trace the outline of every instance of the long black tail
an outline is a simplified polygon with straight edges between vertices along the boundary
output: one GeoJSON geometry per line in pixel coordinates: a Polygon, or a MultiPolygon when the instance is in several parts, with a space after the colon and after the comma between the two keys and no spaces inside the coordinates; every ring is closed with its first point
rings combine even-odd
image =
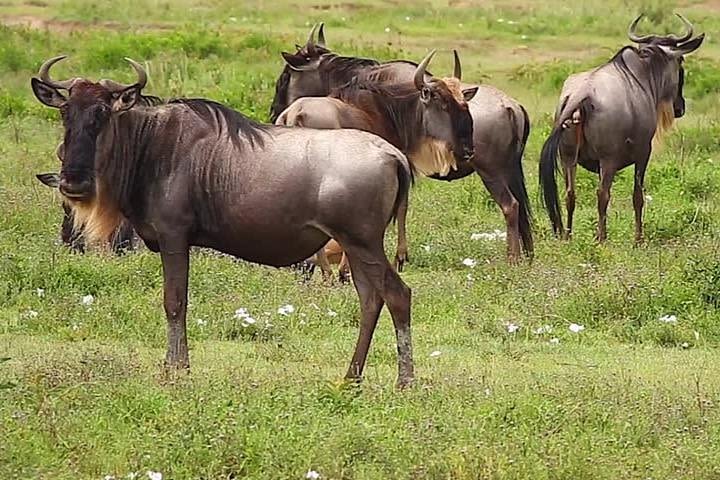
{"type": "Polygon", "coordinates": [[[558,122],[545,142],[542,148],[539,167],[539,179],[540,187],[545,208],[548,214],[555,235],[560,235],[563,229],[558,192],[556,181],[557,159],[561,137],[563,132],[562,123],[558,122]]]}
{"type": "Polygon", "coordinates": [[[523,170],[522,160],[530,131],[530,122],[528,114],[524,107],[520,106],[523,114],[523,122],[522,137],[516,135],[516,155],[513,164],[513,173],[509,181],[509,189],[519,204],[519,230],[522,242],[522,247],[526,256],[533,257],[534,247],[532,228],[532,213],[523,170]]]}
{"type": "Polygon", "coordinates": [[[573,119],[572,124],[576,124],[577,132],[581,136],[583,125],[587,120],[590,107],[590,99],[586,98],[571,103],[567,97],[555,122],[554,127],[542,148],[539,167],[539,182],[545,208],[548,213],[554,233],[558,236],[562,234],[563,226],[556,180],[557,160],[562,135],[570,120],[573,119]]]}

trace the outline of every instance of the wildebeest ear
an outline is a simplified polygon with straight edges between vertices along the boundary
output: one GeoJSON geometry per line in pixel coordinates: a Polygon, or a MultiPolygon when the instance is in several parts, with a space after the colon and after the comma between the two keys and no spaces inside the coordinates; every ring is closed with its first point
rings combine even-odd
{"type": "Polygon", "coordinates": [[[115,93],[113,93],[113,97],[112,110],[115,112],[128,110],[134,106],[140,96],[140,89],[134,85],[133,86],[115,93]]]}
{"type": "Polygon", "coordinates": [[[703,42],[705,37],[704,33],[697,37],[686,42],[672,49],[674,56],[681,56],[689,54],[693,52],[699,48],[703,42]]]}
{"type": "Polygon", "coordinates": [[[421,101],[427,103],[430,99],[432,95],[431,90],[427,87],[423,87],[420,91],[420,97],[421,101]]]}
{"type": "Polygon", "coordinates": [[[66,102],[66,98],[56,88],[49,85],[37,78],[33,77],[31,80],[31,84],[33,92],[38,100],[42,103],[50,107],[59,108],[66,102]]]}
{"type": "Polygon", "coordinates": [[[57,188],[60,180],[60,176],[56,173],[45,173],[41,174],[37,174],[36,177],[40,182],[49,187],[53,188],[57,188]]]}
{"type": "Polygon", "coordinates": [[[480,87],[472,87],[474,88],[470,88],[462,90],[463,95],[466,102],[469,102],[476,94],[479,88],[480,87]]]}
{"type": "Polygon", "coordinates": [[[294,55],[287,52],[281,52],[281,54],[286,63],[292,70],[299,71],[306,71],[314,69],[308,62],[305,58],[299,55],[294,55]]]}

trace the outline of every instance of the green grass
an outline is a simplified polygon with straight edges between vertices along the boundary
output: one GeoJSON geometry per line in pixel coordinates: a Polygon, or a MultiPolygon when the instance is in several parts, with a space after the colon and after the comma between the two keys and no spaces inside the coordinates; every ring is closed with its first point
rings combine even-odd
{"type": "MultiPolygon", "coordinates": [[[[720,478],[720,356],[720,172],[720,116],[719,111],[720,48],[712,37],[686,64],[688,112],[654,155],[647,174],[646,244],[633,247],[632,170],[622,171],[614,185],[609,217],[609,244],[594,244],[596,177],[579,170],[575,238],[569,243],[553,239],[537,196],[537,161],[565,75],[604,62],[623,44],[626,25],[641,9],[650,13],[645,28],[673,29],[672,11],[680,10],[709,34],[720,29],[720,11],[700,2],[643,1],[518,1],[393,3],[374,1],[331,3],[133,0],[112,2],[11,0],[0,4],[0,16],[13,26],[0,27],[0,278],[0,479],[99,479],[158,470],[167,479],[300,479],[313,469],[325,479],[517,479],[720,478]],[[412,262],[402,276],[413,289],[413,329],[418,384],[405,392],[395,392],[396,358],[392,325],[383,313],[361,388],[344,388],[339,382],[354,346],[359,310],[353,287],[301,284],[292,272],[242,263],[204,250],[192,254],[189,318],[192,372],[169,377],[161,372],[165,335],[160,258],[145,249],[118,259],[100,251],[76,256],[58,244],[59,198],[36,181],[33,174],[58,169],[53,150],[61,137],[58,115],[33,99],[28,82],[43,59],[65,52],[70,57],[56,73],[130,81],[133,73],[121,57],[147,62],[151,94],[201,96],[222,101],[261,121],[267,118],[275,79],[282,66],[279,52],[303,41],[312,22],[325,20],[329,45],[341,53],[382,58],[421,58],[428,48],[440,48],[431,70],[451,72],[451,47],[460,49],[466,79],[495,84],[518,98],[529,110],[533,126],[524,165],[536,217],[537,258],[530,264],[507,266],[504,242],[470,240],[471,233],[504,229],[502,216],[477,177],[449,184],[420,180],[412,192],[409,229],[412,262]],[[242,327],[232,316],[237,308],[247,308],[259,321],[253,328],[242,327]],[[25,28],[15,22],[22,16],[45,22],[45,28],[25,28]],[[291,316],[278,315],[277,308],[289,303],[297,308],[291,316]],[[474,269],[461,265],[464,257],[478,260],[474,269]],[[569,331],[572,322],[586,327],[580,334],[569,331]],[[93,295],[93,305],[81,304],[85,295],[93,295]],[[677,323],[659,321],[674,314],[677,323]],[[521,327],[509,334],[508,323],[521,327]]],[[[386,245],[395,248],[392,231],[386,245]]]]}

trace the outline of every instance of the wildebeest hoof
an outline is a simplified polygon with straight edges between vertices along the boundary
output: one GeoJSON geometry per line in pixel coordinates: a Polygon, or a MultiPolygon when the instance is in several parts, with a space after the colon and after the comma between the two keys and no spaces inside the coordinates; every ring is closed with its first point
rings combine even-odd
{"type": "Polygon", "coordinates": [[[409,262],[409,256],[406,254],[397,254],[395,258],[395,268],[397,272],[402,272],[404,268],[404,264],[409,262]]]}

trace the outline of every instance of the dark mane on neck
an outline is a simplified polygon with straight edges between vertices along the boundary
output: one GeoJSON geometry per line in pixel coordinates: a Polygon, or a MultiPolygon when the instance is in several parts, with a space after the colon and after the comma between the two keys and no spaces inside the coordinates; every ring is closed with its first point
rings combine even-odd
{"type": "Polygon", "coordinates": [[[141,95],[139,99],[137,100],[137,104],[141,106],[149,107],[161,105],[166,101],[159,97],[150,95],[141,95]]]}
{"type": "Polygon", "coordinates": [[[325,54],[320,61],[319,68],[321,75],[331,75],[336,79],[336,83],[343,83],[349,81],[357,74],[359,70],[376,66],[380,64],[376,60],[356,57],[339,56],[334,54],[325,54]]]}
{"type": "Polygon", "coordinates": [[[283,69],[275,84],[275,94],[270,109],[270,121],[274,123],[285,108],[287,108],[287,97],[291,73],[290,67],[286,64],[283,69]]]}
{"type": "Polygon", "coordinates": [[[219,139],[225,134],[229,135],[233,143],[240,149],[243,145],[241,137],[247,139],[253,148],[257,145],[262,146],[264,143],[263,134],[267,132],[268,127],[252,120],[242,114],[219,103],[210,100],[193,98],[170,99],[169,104],[180,104],[188,106],[193,112],[209,126],[215,130],[219,139]]]}
{"type": "Polygon", "coordinates": [[[615,66],[624,76],[640,86],[644,92],[655,95],[655,86],[670,58],[664,50],[656,45],[644,45],[639,48],[631,46],[626,46],[619,50],[607,64],[615,66]],[[627,63],[625,59],[626,52],[636,55],[639,61],[645,64],[648,68],[649,78],[643,82],[640,78],[627,63]]]}
{"type": "Polygon", "coordinates": [[[371,80],[355,77],[348,83],[332,91],[330,97],[336,98],[367,113],[372,117],[380,117],[385,125],[391,129],[389,133],[393,138],[385,138],[407,154],[416,145],[420,132],[414,127],[419,119],[418,102],[420,93],[412,82],[395,83],[377,83],[371,80]]]}

